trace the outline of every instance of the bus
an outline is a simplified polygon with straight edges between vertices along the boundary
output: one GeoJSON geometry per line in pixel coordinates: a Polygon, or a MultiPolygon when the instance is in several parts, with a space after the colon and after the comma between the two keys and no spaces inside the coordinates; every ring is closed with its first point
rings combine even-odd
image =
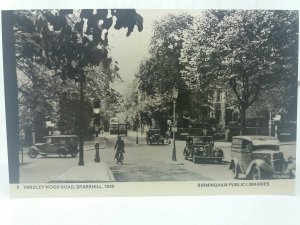
{"type": "Polygon", "coordinates": [[[125,123],[120,123],[118,117],[114,117],[110,119],[109,130],[110,134],[124,135],[127,136],[127,124],[125,123]]]}

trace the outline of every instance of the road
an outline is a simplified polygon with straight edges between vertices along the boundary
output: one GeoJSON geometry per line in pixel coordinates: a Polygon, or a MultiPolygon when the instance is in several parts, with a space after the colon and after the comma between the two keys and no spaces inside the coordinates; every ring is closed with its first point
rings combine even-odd
{"type": "MultiPolygon", "coordinates": [[[[136,142],[136,133],[132,132],[127,137],[123,137],[125,144],[125,160],[123,165],[116,165],[114,158],[114,144],[116,140],[116,136],[110,135],[106,135],[106,144],[104,148],[100,150],[101,163],[105,163],[112,173],[117,182],[160,181],[190,181],[213,180],[223,181],[233,179],[233,174],[228,168],[231,157],[230,154],[230,143],[224,142],[215,142],[215,145],[221,148],[224,152],[224,158],[222,164],[218,164],[213,162],[201,163],[196,164],[189,160],[185,160],[182,153],[185,145],[185,141],[176,141],[176,151],[177,161],[172,161],[172,155],[173,143],[162,145],[147,145],[144,137],[139,137],[138,145],[136,142]]],[[[20,183],[44,183],[53,181],[59,175],[68,169],[78,164],[78,157],[74,158],[60,158],[55,156],[47,157],[38,156],[35,160],[30,158],[24,153],[23,164],[20,162],[20,183]]],[[[94,142],[85,142],[84,161],[93,164],[95,151],[93,150],[94,142]]],[[[296,157],[295,144],[282,144],[281,149],[285,155],[296,157]]]]}

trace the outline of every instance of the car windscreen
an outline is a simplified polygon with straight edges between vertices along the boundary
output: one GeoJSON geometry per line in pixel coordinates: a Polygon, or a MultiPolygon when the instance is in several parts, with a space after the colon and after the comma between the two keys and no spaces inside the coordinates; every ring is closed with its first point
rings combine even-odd
{"type": "Polygon", "coordinates": [[[195,137],[197,138],[193,138],[193,143],[196,144],[207,144],[211,143],[212,139],[211,141],[211,138],[207,137],[195,137]]]}
{"type": "Polygon", "coordinates": [[[158,130],[151,130],[150,133],[154,135],[155,134],[160,134],[160,131],[158,130]]]}
{"type": "Polygon", "coordinates": [[[253,146],[253,151],[258,150],[279,150],[279,145],[260,145],[256,146],[253,146]]]}
{"type": "Polygon", "coordinates": [[[126,125],[119,125],[119,130],[126,130],[126,125]]]}

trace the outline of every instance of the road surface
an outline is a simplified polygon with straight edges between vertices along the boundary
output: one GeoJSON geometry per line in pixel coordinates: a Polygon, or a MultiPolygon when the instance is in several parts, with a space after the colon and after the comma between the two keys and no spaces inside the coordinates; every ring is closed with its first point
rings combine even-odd
{"type": "MultiPolygon", "coordinates": [[[[185,145],[185,141],[176,141],[176,151],[177,161],[172,161],[172,157],[173,143],[161,145],[147,145],[144,137],[139,136],[137,145],[136,143],[136,133],[132,132],[127,137],[123,137],[125,144],[125,160],[123,165],[117,165],[114,158],[114,144],[116,140],[116,135],[106,135],[106,142],[104,148],[100,150],[101,163],[105,163],[106,167],[110,169],[114,177],[115,181],[120,182],[159,181],[194,181],[215,180],[220,181],[233,180],[233,174],[228,168],[231,157],[230,154],[230,143],[224,142],[215,142],[215,145],[221,148],[224,152],[224,158],[222,163],[218,164],[214,162],[200,163],[196,164],[189,160],[185,160],[183,156],[183,150],[185,145]]],[[[64,158],[60,158],[56,156],[43,157],[39,156],[35,159],[31,159],[24,153],[22,164],[20,154],[20,183],[41,183],[52,182],[55,178],[71,168],[78,165],[78,155],[75,159],[70,157],[64,158]]],[[[85,142],[84,159],[85,163],[95,163],[94,160],[95,153],[94,149],[94,142],[85,142]]],[[[296,157],[295,144],[282,144],[281,149],[285,155],[296,157]]]]}

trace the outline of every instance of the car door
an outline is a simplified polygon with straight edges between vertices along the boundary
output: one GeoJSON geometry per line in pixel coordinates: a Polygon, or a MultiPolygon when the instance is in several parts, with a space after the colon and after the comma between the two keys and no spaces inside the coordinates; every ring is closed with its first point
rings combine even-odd
{"type": "Polygon", "coordinates": [[[241,169],[244,173],[246,171],[249,165],[252,161],[252,146],[253,146],[251,141],[249,140],[243,139],[241,145],[242,143],[241,150],[241,159],[240,163],[241,169]]]}
{"type": "MultiPolygon", "coordinates": [[[[231,152],[231,156],[235,163],[239,165],[241,170],[242,170],[242,167],[241,166],[243,162],[242,159],[242,147],[243,139],[239,138],[234,138],[232,139],[231,152]]],[[[240,171],[243,172],[245,171],[240,171]]]]}
{"type": "Polygon", "coordinates": [[[60,139],[58,138],[53,137],[52,139],[51,137],[51,142],[48,147],[48,152],[51,153],[57,153],[58,148],[61,146],[60,139]]]}

